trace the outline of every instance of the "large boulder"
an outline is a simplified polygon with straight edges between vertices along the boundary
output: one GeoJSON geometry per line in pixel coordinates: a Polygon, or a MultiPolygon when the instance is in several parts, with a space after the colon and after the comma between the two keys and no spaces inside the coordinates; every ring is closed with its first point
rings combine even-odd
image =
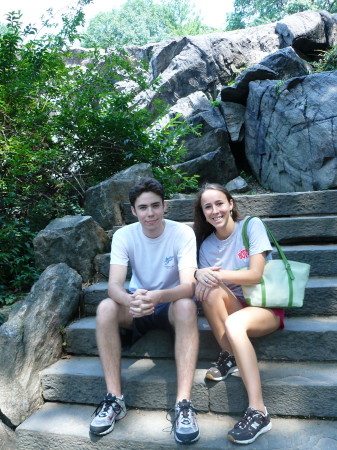
{"type": "Polygon", "coordinates": [[[266,57],[259,63],[243,71],[238,77],[233,85],[223,87],[221,94],[222,101],[227,102],[237,102],[245,106],[249,91],[249,85],[250,81],[261,80],[285,79],[297,76],[307,75],[311,72],[309,64],[300,57],[291,47],[286,47],[288,48],[281,49],[266,57]]]}
{"type": "Polygon", "coordinates": [[[143,177],[152,177],[153,175],[150,164],[142,163],[131,167],[123,171],[119,172],[115,175],[99,184],[88,189],[85,194],[85,200],[84,213],[93,217],[93,219],[105,229],[108,230],[112,229],[114,225],[123,225],[123,219],[121,214],[120,203],[129,200],[129,192],[133,185],[143,177]]]}
{"type": "Polygon", "coordinates": [[[326,48],[328,43],[326,28],[326,24],[328,21],[328,15],[324,13],[324,17],[317,11],[310,10],[288,16],[276,24],[276,33],[280,35],[281,46],[290,46],[301,51],[302,53],[307,54],[318,49],[326,48]]]}
{"type": "Polygon", "coordinates": [[[63,339],[62,330],[74,316],[78,309],[82,291],[82,280],[78,273],[65,264],[57,264],[47,268],[32,288],[25,300],[12,311],[8,321],[0,327],[0,408],[3,421],[16,426],[23,422],[35,410],[44,403],[40,384],[39,372],[59,359],[61,355],[63,339]]]}
{"type": "Polygon", "coordinates": [[[41,230],[33,240],[36,264],[39,268],[44,269],[50,265],[56,263],[64,262],[76,270],[81,275],[84,282],[91,280],[94,274],[94,259],[97,253],[101,253],[106,251],[109,244],[109,240],[103,229],[89,216],[66,216],[52,220],[45,229],[41,230]]]}
{"type": "Polygon", "coordinates": [[[229,151],[225,152],[220,148],[216,150],[205,154],[192,160],[176,165],[176,168],[190,176],[197,174],[199,175],[198,181],[201,185],[206,182],[211,182],[224,184],[236,177],[238,174],[235,164],[233,155],[229,151]]]}
{"type": "Polygon", "coordinates": [[[285,81],[258,81],[250,83],[250,91],[247,104],[245,125],[246,131],[246,156],[255,175],[262,185],[274,191],[282,192],[305,191],[332,189],[337,187],[337,137],[336,133],[337,121],[336,96],[337,88],[337,71],[331,71],[295,78],[285,81]]]}

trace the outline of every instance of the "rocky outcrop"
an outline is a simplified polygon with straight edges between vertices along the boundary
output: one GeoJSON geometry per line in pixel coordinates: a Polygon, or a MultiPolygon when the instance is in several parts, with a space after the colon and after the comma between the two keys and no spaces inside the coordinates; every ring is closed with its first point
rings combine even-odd
{"type": "Polygon", "coordinates": [[[64,262],[74,269],[81,275],[84,282],[91,280],[94,273],[94,265],[93,260],[97,253],[103,252],[108,248],[109,240],[104,230],[89,216],[78,216],[67,216],[53,220],[42,230],[37,235],[33,240],[36,264],[39,268],[44,269],[51,264],[64,262]]]}
{"type": "Polygon", "coordinates": [[[8,321],[0,327],[0,402],[1,420],[8,426],[15,427],[28,417],[35,410],[43,404],[39,372],[60,358],[62,350],[62,327],[66,326],[78,309],[81,292],[82,281],[80,276],[72,269],[65,264],[57,264],[47,268],[33,287],[26,299],[12,311],[8,321]]]}
{"type": "MultiPolygon", "coordinates": [[[[248,160],[257,179],[269,189],[280,189],[280,182],[270,182],[275,173],[275,165],[268,168],[270,161],[277,161],[281,171],[289,164],[289,160],[281,160],[289,152],[285,147],[280,151],[281,142],[278,142],[278,150],[270,148],[272,156],[268,159],[263,158],[264,172],[269,171],[270,176],[260,176],[261,171],[255,167],[259,162],[252,162],[251,150],[254,133],[250,133],[252,126],[250,122],[246,124],[246,116],[251,121],[251,109],[258,105],[247,105],[248,98],[258,98],[260,93],[251,93],[264,80],[275,80],[275,85],[280,87],[286,80],[310,75],[312,69],[310,63],[317,51],[328,48],[337,42],[337,21],[335,16],[323,11],[306,11],[288,17],[278,23],[265,25],[244,30],[175,39],[165,42],[142,47],[142,52],[137,54],[148,60],[150,67],[149,78],[159,80],[159,89],[139,94],[138,102],[150,108],[154,100],[159,98],[171,106],[168,117],[179,113],[192,124],[199,127],[200,136],[190,135],[186,140],[187,151],[184,162],[176,166],[188,175],[199,174],[199,184],[208,181],[226,183],[237,176],[240,170],[240,160],[244,154],[243,150],[238,157],[232,143],[244,143],[248,138],[247,149],[247,161],[241,162],[242,167],[248,160]],[[216,100],[219,104],[220,108],[214,106],[216,100]],[[246,104],[249,111],[245,116],[246,104]],[[236,77],[234,84],[229,83],[236,77]],[[247,137],[247,126],[250,131],[247,137]]],[[[321,181],[307,182],[308,173],[301,173],[303,168],[292,165],[292,182],[283,184],[283,189],[296,190],[303,190],[305,186],[310,189],[320,189],[322,185],[321,181]]],[[[334,146],[334,136],[325,127],[324,141],[328,148],[334,146]]],[[[326,179],[325,188],[336,188],[336,182],[330,174],[326,179]]],[[[288,105],[286,99],[278,105],[285,108],[284,114],[278,116],[278,120],[286,119],[288,105]]],[[[275,113],[266,109],[270,105],[265,101],[263,105],[263,118],[275,113]]],[[[304,155],[311,152],[310,146],[305,146],[303,141],[300,149],[304,148],[304,155]]],[[[254,127],[263,128],[256,114],[254,127]]],[[[314,115],[314,110],[310,113],[311,103],[306,102],[307,114],[314,115]]],[[[283,124],[277,124],[286,128],[290,124],[287,118],[283,124]]],[[[284,91],[279,90],[278,94],[281,100],[284,91]]],[[[283,179],[283,175],[277,174],[275,179],[283,179]]],[[[269,125],[269,133],[276,134],[269,125]]],[[[330,168],[335,164],[325,162],[330,168]]],[[[284,140],[283,147],[289,143],[284,140]]],[[[324,83],[324,76],[320,83],[324,83]]]]}
{"type": "MultiPolygon", "coordinates": [[[[156,100],[161,100],[170,108],[163,124],[178,113],[191,124],[198,127],[199,135],[189,135],[186,139],[187,151],[183,160],[176,168],[190,175],[199,174],[199,183],[216,181],[225,184],[235,177],[243,170],[249,168],[250,159],[246,159],[244,149],[246,137],[245,110],[250,93],[257,87],[256,82],[275,80],[277,86],[291,79],[310,75],[312,71],[311,62],[317,58],[318,52],[330,48],[337,43],[337,15],[332,15],[325,11],[305,11],[287,17],[278,22],[235,31],[194,36],[186,36],[140,47],[131,47],[127,49],[131,58],[144,60],[149,68],[146,75],[152,87],[146,91],[139,92],[135,101],[139,106],[152,109],[156,100]]],[[[302,179],[304,175],[293,167],[292,176],[295,182],[287,185],[289,189],[299,189],[303,184],[302,179]]],[[[272,156],[282,164],[281,158],[286,153],[286,149],[272,156]]],[[[112,212],[108,214],[115,223],[120,223],[120,218],[112,212]]],[[[326,135],[323,140],[333,147],[332,135],[326,135]]],[[[336,182],[331,178],[326,188],[337,188],[336,182]]],[[[263,176],[263,183],[268,183],[270,178],[263,176]]],[[[104,219],[97,216],[96,220],[102,224],[104,219]]],[[[260,182],[259,171],[253,171],[260,182]]],[[[266,188],[273,189],[273,185],[267,184],[266,188]]],[[[313,183],[314,189],[321,184],[313,183]]],[[[111,209],[111,205],[106,205],[106,209],[111,209]]],[[[286,101],[282,106],[287,107],[286,101]]]]}

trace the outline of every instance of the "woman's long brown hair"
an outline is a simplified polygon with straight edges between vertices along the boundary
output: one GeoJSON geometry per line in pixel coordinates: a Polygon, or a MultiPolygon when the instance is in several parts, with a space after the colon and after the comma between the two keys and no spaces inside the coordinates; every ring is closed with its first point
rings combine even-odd
{"type": "Polygon", "coordinates": [[[194,209],[194,223],[193,228],[196,236],[198,252],[202,243],[214,230],[213,226],[207,222],[201,206],[201,198],[203,193],[207,190],[216,190],[221,192],[225,194],[228,201],[233,200],[233,207],[231,216],[234,222],[238,220],[239,214],[236,203],[231,195],[228,190],[221,185],[216,183],[205,183],[201,188],[197,195],[195,202],[194,209]]]}

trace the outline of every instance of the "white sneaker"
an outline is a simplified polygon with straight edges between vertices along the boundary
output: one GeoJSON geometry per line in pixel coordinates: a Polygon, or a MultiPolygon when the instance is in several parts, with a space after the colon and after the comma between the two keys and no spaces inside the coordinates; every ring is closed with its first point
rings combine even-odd
{"type": "Polygon", "coordinates": [[[197,441],[199,438],[200,434],[196,418],[196,411],[193,406],[191,402],[185,399],[181,401],[176,403],[175,408],[174,433],[176,441],[183,444],[188,444],[197,441]]]}
{"type": "Polygon", "coordinates": [[[95,416],[91,423],[90,428],[90,432],[97,435],[103,435],[107,434],[112,431],[114,427],[115,421],[122,419],[127,413],[123,395],[121,399],[110,393],[107,393],[103,401],[99,404],[94,412],[95,416]]]}

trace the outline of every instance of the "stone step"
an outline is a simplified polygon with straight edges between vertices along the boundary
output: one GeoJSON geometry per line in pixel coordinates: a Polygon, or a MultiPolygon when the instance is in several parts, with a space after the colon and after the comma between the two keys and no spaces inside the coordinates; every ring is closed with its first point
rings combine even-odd
{"type": "MultiPolygon", "coordinates": [[[[310,315],[337,315],[337,277],[310,277],[306,288],[304,304],[302,308],[296,308],[288,309],[286,313],[287,316],[310,315]]],[[[95,315],[97,307],[100,301],[108,297],[108,282],[101,282],[91,285],[84,289],[83,302],[84,315],[95,315]]]]}
{"type": "MultiPolygon", "coordinates": [[[[337,272],[337,244],[326,244],[324,245],[310,244],[308,245],[282,245],[282,249],[289,260],[295,260],[307,263],[311,265],[310,276],[335,276],[337,272]]],[[[99,275],[99,277],[103,277],[106,281],[108,279],[110,266],[110,253],[106,253],[95,256],[95,269],[99,275]]],[[[273,258],[278,259],[278,253],[274,248],[273,253],[273,258]]]]}
{"type": "MultiPolygon", "coordinates": [[[[337,208],[337,190],[331,190],[329,191],[319,191],[307,192],[285,193],[262,194],[254,195],[233,195],[237,203],[239,211],[243,215],[256,215],[262,217],[316,216],[325,215],[336,214],[337,208]]],[[[193,221],[195,197],[189,197],[191,198],[167,200],[167,211],[166,216],[171,219],[183,222],[193,221]]],[[[122,203],[122,210],[125,223],[132,223],[136,221],[136,217],[132,215],[129,203],[122,203]]]]}
{"type": "MultiPolygon", "coordinates": [[[[337,243],[337,215],[332,216],[300,217],[265,218],[263,220],[280,244],[297,244],[301,243],[305,244],[312,243],[321,243],[325,242],[330,243],[337,243]]],[[[112,231],[111,235],[121,227],[122,226],[115,226],[112,231]]],[[[183,222],[192,227],[193,227],[193,222],[183,222]]]]}
{"type": "MultiPolygon", "coordinates": [[[[306,263],[310,264],[310,276],[335,276],[337,272],[337,245],[331,244],[326,245],[310,245],[282,246],[282,249],[287,259],[306,263]]],[[[273,258],[278,260],[279,256],[278,253],[274,248],[273,253],[273,258]]]]}
{"type": "MultiPolygon", "coordinates": [[[[333,362],[259,362],[264,398],[269,412],[276,415],[337,418],[336,398],[337,394],[337,364],[333,362]]],[[[62,359],[40,373],[43,395],[46,401],[70,403],[95,404],[100,402],[106,389],[99,357],[77,357],[62,359]]],[[[121,371],[123,390],[127,404],[130,408],[159,409],[170,409],[175,402],[176,388],[176,374],[175,363],[171,360],[159,359],[153,360],[149,358],[139,359],[123,358],[121,371]]],[[[238,372],[231,375],[223,382],[204,381],[205,370],[209,367],[209,362],[199,362],[195,374],[192,392],[192,400],[195,407],[203,412],[240,414],[247,407],[247,395],[238,372]]]]}
{"type": "MultiPolygon", "coordinates": [[[[337,354],[335,344],[337,340],[337,316],[330,317],[300,317],[286,318],[284,330],[279,330],[264,337],[252,339],[259,360],[313,361],[337,361],[337,354]]],[[[66,329],[67,350],[70,354],[96,356],[98,352],[96,344],[95,331],[96,326],[94,317],[88,317],[72,323],[66,329]]],[[[123,352],[124,357],[132,357],[173,358],[174,354],[173,346],[167,333],[162,330],[151,330],[128,350],[123,352]]],[[[200,342],[199,347],[199,360],[211,361],[217,358],[219,348],[214,338],[206,317],[199,317],[200,342]]]]}
{"type": "MultiPolygon", "coordinates": [[[[17,450],[50,450],[61,449],[72,450],[107,449],[150,450],[181,449],[181,445],[175,443],[170,424],[166,419],[166,411],[129,410],[127,416],[115,425],[113,432],[103,437],[93,436],[88,431],[92,417],[93,407],[84,405],[47,403],[16,429],[17,450]]],[[[336,422],[329,420],[311,420],[280,418],[272,418],[272,430],[260,436],[255,444],[251,444],[249,448],[263,450],[278,449],[282,450],[299,449],[331,450],[336,448],[336,422]]],[[[197,418],[200,431],[200,440],[192,445],[194,449],[214,450],[233,449],[238,447],[226,438],[227,431],[233,427],[239,417],[207,413],[209,414],[198,414],[197,418]]]]}

